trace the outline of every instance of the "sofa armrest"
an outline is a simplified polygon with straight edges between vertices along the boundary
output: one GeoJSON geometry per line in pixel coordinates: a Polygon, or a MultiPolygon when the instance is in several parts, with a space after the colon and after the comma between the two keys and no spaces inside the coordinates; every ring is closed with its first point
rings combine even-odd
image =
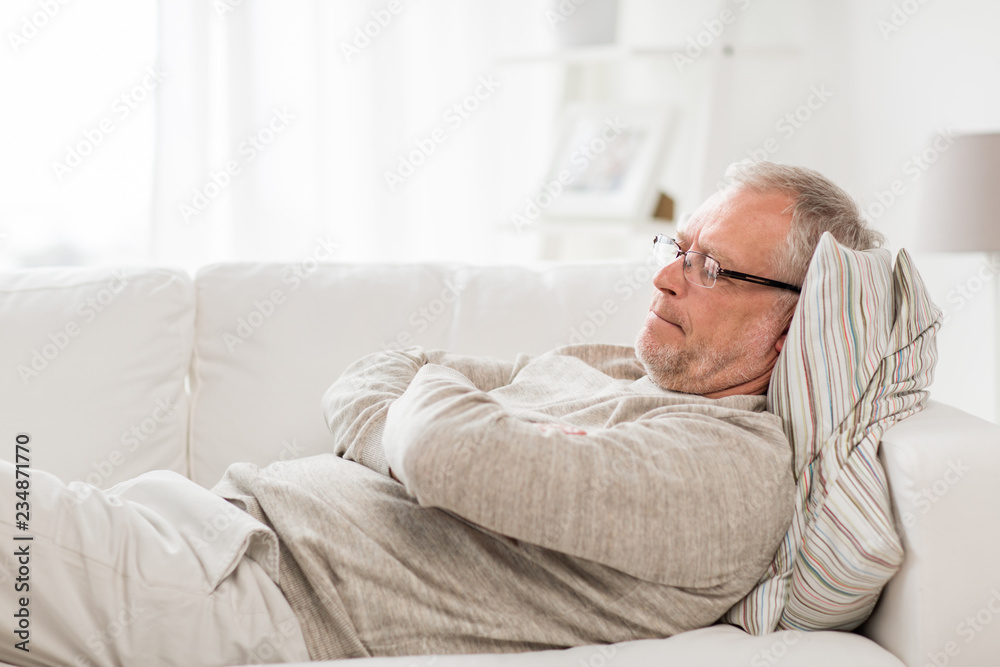
{"type": "Polygon", "coordinates": [[[958,667],[992,664],[1000,653],[1000,535],[1000,427],[945,404],[929,401],[926,409],[885,431],[879,454],[888,475],[896,525],[904,542],[905,558],[899,573],[890,581],[871,617],[859,631],[879,643],[912,667],[930,665],[958,667]]]}

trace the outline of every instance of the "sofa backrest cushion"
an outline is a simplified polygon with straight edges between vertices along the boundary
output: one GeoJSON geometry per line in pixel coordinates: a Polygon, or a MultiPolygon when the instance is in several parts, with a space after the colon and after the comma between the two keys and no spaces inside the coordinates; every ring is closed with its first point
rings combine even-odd
{"type": "MultiPolygon", "coordinates": [[[[38,268],[0,274],[0,431],[12,438],[21,431],[31,435],[31,466],[51,472],[68,482],[81,480],[104,488],[154,468],[186,473],[186,435],[188,411],[185,383],[192,350],[194,307],[193,282],[185,272],[166,269],[120,268],[38,268]]],[[[15,453],[12,444],[0,452],[9,461],[15,453]]]]}
{"type": "Polygon", "coordinates": [[[349,364],[369,352],[415,346],[512,360],[519,353],[539,354],[562,344],[586,342],[632,343],[650,302],[652,263],[595,262],[573,265],[504,266],[339,264],[220,264],[204,267],[195,277],[197,296],[196,341],[192,372],[191,477],[205,486],[213,485],[232,462],[247,461],[258,464],[332,451],[333,443],[320,407],[321,395],[349,364]]]}
{"type": "Polygon", "coordinates": [[[797,505],[788,533],[760,584],[724,617],[755,635],[779,629],[853,629],[868,617],[886,583],[900,567],[904,553],[893,522],[887,478],[876,453],[883,430],[924,407],[936,360],[935,338],[942,314],[932,301],[906,250],[899,252],[894,270],[888,250],[854,251],[842,246],[826,232],[814,254],[784,348],[776,364],[768,392],[768,409],[781,417],[792,446],[797,505]]]}

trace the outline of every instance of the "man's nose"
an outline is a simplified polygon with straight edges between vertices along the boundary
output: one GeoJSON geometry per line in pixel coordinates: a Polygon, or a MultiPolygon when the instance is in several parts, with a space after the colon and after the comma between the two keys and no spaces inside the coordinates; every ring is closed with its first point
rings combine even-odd
{"type": "Polygon", "coordinates": [[[682,256],[675,259],[664,266],[653,276],[653,283],[656,288],[660,290],[668,291],[673,294],[680,294],[686,287],[686,280],[683,274],[684,257],[682,256]]]}

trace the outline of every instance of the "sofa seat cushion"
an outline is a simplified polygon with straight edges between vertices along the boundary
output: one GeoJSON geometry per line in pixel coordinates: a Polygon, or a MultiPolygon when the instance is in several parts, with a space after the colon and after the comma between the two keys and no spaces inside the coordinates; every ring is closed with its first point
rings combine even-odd
{"type": "MultiPolygon", "coordinates": [[[[366,667],[519,667],[661,667],[679,665],[686,667],[715,667],[737,665],[752,667],[842,667],[849,665],[869,667],[905,667],[896,657],[873,642],[856,634],[832,631],[812,632],[782,631],[762,636],[751,636],[733,626],[719,625],[679,634],[669,638],[633,641],[616,644],[583,646],[562,650],[552,650],[528,653],[368,658],[359,661],[366,667]]],[[[343,665],[342,661],[301,663],[295,667],[325,665],[332,667],[343,665]]]]}

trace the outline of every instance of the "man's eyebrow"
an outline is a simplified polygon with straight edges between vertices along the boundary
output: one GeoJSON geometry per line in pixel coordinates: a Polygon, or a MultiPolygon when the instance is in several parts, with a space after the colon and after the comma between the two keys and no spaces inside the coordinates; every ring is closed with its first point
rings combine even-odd
{"type": "MultiPolygon", "coordinates": [[[[732,266],[733,263],[730,257],[713,246],[700,244],[699,248],[699,252],[710,256],[720,263],[720,265],[725,265],[732,266]]],[[[689,240],[685,238],[685,234],[681,231],[675,232],[675,239],[681,246],[690,245],[689,240]]]]}
{"type": "Polygon", "coordinates": [[[721,265],[732,266],[733,263],[730,257],[713,246],[702,244],[700,247],[700,251],[704,254],[708,255],[715,259],[721,265]]]}

